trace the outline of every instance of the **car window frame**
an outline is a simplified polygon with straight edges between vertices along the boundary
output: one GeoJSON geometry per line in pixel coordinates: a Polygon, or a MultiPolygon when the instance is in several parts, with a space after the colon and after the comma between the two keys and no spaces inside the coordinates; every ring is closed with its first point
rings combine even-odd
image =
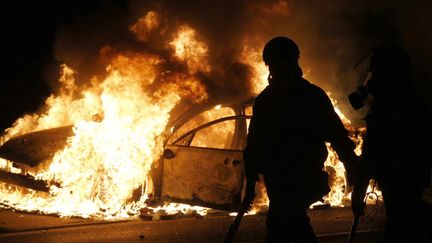
{"type": "MultiPolygon", "coordinates": [[[[169,145],[181,146],[196,147],[198,146],[190,146],[191,143],[196,133],[202,130],[211,126],[225,121],[232,120],[239,120],[243,119],[247,120],[252,118],[252,116],[242,115],[237,115],[233,116],[230,116],[217,119],[201,125],[187,132],[182,135],[169,145]],[[181,143],[183,140],[188,139],[189,137],[189,142],[188,140],[187,144],[181,143]]],[[[207,148],[211,149],[228,150],[226,149],[208,147],[198,147],[201,148],[207,148]]],[[[235,149],[227,149],[230,150],[237,150],[235,149]]]]}

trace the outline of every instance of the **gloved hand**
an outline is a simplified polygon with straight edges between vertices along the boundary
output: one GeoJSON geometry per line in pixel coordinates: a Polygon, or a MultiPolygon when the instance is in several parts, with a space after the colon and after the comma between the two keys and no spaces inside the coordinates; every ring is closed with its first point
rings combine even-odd
{"type": "Polygon", "coordinates": [[[364,201],[365,195],[365,191],[355,186],[354,187],[354,188],[351,195],[351,205],[352,211],[355,216],[361,216],[365,214],[365,205],[366,205],[364,201]]]}

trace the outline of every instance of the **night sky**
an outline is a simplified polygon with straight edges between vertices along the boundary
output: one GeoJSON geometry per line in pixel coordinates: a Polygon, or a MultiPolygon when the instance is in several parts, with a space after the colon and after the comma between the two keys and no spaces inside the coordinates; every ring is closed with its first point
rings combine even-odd
{"type": "MultiPolygon", "coordinates": [[[[228,4],[216,1],[195,0],[182,4],[177,1],[132,1],[97,0],[89,1],[80,0],[50,1],[9,1],[0,2],[1,20],[1,49],[2,59],[0,82],[0,131],[10,127],[15,120],[24,114],[37,111],[47,96],[55,90],[55,81],[58,76],[58,65],[66,60],[60,60],[63,54],[59,43],[59,32],[71,31],[75,36],[85,32],[88,53],[86,57],[97,54],[104,37],[108,35],[109,41],[121,41],[123,35],[114,31],[109,36],[112,26],[123,27],[114,21],[98,32],[97,19],[87,16],[98,16],[102,13],[107,13],[104,19],[114,19],[129,20],[127,14],[132,13],[137,16],[141,13],[130,7],[143,6],[148,2],[163,9],[166,5],[166,12],[191,23],[198,23],[197,28],[202,28],[208,39],[224,37],[230,39],[225,35],[221,35],[219,31],[224,29],[223,21],[244,29],[253,17],[230,10],[231,15],[227,15],[224,9],[228,4]],[[207,16],[222,22],[222,25],[205,25],[207,16]],[[240,16],[240,19],[230,19],[226,16],[240,16]],[[109,4],[111,10],[104,11],[109,4]],[[111,13],[112,8],[118,15],[111,13]],[[211,14],[204,11],[216,11],[211,14]],[[77,28],[77,21],[81,27],[77,28]],[[94,40],[87,36],[94,36],[94,40]]],[[[416,84],[427,103],[432,106],[432,33],[431,29],[432,17],[432,1],[421,0],[415,1],[390,0],[384,1],[371,0],[363,1],[343,1],[339,0],[323,1],[328,5],[322,5],[321,1],[291,1],[294,11],[293,20],[303,25],[287,24],[294,29],[300,25],[302,38],[307,44],[303,45],[306,56],[326,56],[322,62],[326,62],[327,58],[341,58],[333,60],[338,65],[331,65],[329,69],[348,69],[374,44],[390,40],[407,46],[413,57],[418,79],[416,84]],[[336,52],[332,49],[344,44],[348,43],[357,50],[341,56],[331,56],[336,52]],[[318,14],[328,8],[332,14],[324,17],[318,14]],[[313,46],[307,39],[318,39],[313,46]],[[333,6],[342,6],[338,10],[333,6]],[[344,40],[339,42],[334,40],[344,40]]],[[[251,1],[239,0],[231,5],[239,9],[251,2],[265,2],[258,0],[251,1]]],[[[343,97],[354,85],[342,85],[343,97]]],[[[340,87],[340,84],[323,84],[325,89],[330,89],[334,86],[340,87]]],[[[340,79],[345,79],[344,72],[340,72],[340,79]]],[[[267,31],[269,35],[277,32],[267,31]]],[[[92,58],[84,58],[91,62],[92,58]]],[[[235,29],[233,33],[240,32],[235,29]]]]}
{"type": "MultiPolygon", "coordinates": [[[[2,59],[0,83],[0,131],[10,127],[16,119],[26,113],[36,112],[53,89],[52,85],[58,77],[58,66],[60,62],[55,58],[54,49],[57,29],[63,25],[67,25],[72,21],[80,16],[96,12],[106,4],[113,1],[94,0],[90,1],[80,0],[52,1],[38,1],[24,0],[17,1],[9,0],[0,2],[1,16],[1,49],[2,59]]],[[[121,8],[126,6],[124,1],[115,1],[121,8]]]]}

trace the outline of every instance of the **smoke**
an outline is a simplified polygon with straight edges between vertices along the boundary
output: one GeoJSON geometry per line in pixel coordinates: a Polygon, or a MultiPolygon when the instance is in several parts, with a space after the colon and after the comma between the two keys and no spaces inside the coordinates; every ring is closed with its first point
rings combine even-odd
{"type": "Polygon", "coordinates": [[[56,35],[56,40],[54,44],[55,52],[55,56],[58,61],[65,63],[77,70],[79,74],[79,82],[87,82],[94,75],[103,75],[105,66],[104,61],[100,54],[101,50],[105,45],[117,46],[124,45],[130,42],[130,35],[128,31],[128,26],[129,10],[126,4],[119,1],[100,0],[94,2],[91,9],[86,5],[86,11],[76,11],[73,17],[68,21],[63,21],[58,27],[56,35]]]}
{"type": "MultiPolygon", "coordinates": [[[[361,78],[366,66],[366,62],[355,70],[353,66],[369,53],[374,46],[383,43],[395,43],[406,47],[411,53],[421,79],[417,84],[423,91],[425,98],[429,97],[431,73],[423,70],[432,70],[430,59],[432,55],[432,34],[424,29],[431,21],[432,2],[426,0],[414,1],[389,0],[383,1],[360,1],[332,0],[328,1],[302,0],[244,0],[222,1],[200,0],[183,1],[155,0],[144,1],[132,0],[125,4],[118,4],[113,1],[102,1],[97,10],[77,17],[69,23],[59,28],[55,48],[58,61],[66,62],[79,71],[85,81],[91,75],[103,73],[104,64],[99,55],[100,48],[107,45],[116,48],[152,52],[166,57],[169,50],[165,47],[179,26],[186,25],[196,30],[199,39],[208,46],[208,64],[213,70],[209,72],[199,72],[195,74],[206,86],[212,100],[240,99],[251,95],[253,69],[244,58],[242,53],[245,48],[252,48],[260,52],[264,44],[273,37],[283,35],[291,38],[298,43],[301,53],[300,62],[307,79],[321,87],[339,101],[340,108],[354,121],[360,121],[362,114],[355,113],[349,104],[346,96],[362,82],[361,78]],[[127,29],[150,11],[155,11],[160,17],[160,28],[144,40],[140,40],[127,29]]],[[[182,66],[172,61],[169,68],[177,69],[182,66]]],[[[432,105],[432,97],[427,101],[432,105]]]]}

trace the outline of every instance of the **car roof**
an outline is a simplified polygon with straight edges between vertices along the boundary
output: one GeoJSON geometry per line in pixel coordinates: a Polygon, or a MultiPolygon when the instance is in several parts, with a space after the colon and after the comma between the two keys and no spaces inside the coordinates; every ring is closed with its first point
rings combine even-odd
{"type": "Polygon", "coordinates": [[[249,96],[243,99],[235,100],[221,101],[216,100],[200,104],[180,104],[184,107],[177,107],[180,111],[173,115],[167,125],[164,134],[169,137],[173,132],[173,127],[175,132],[175,130],[180,127],[188,121],[204,111],[211,109],[218,105],[222,107],[230,107],[234,109],[239,108],[244,108],[253,105],[255,98],[254,96],[249,96]]]}

